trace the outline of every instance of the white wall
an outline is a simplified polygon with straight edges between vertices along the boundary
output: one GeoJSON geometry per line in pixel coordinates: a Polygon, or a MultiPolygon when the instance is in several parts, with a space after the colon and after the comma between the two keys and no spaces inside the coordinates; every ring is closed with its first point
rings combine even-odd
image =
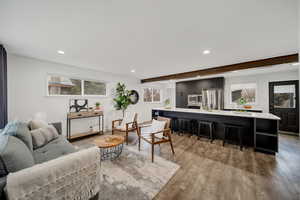
{"type": "MultiPolygon", "coordinates": [[[[66,120],[66,115],[68,111],[69,99],[75,97],[50,97],[46,95],[47,91],[46,78],[48,73],[60,74],[75,77],[107,81],[109,94],[108,97],[104,97],[100,98],[94,97],[89,98],[89,105],[93,105],[96,101],[100,101],[104,110],[105,120],[105,129],[108,130],[111,128],[111,121],[122,116],[121,111],[115,111],[113,105],[112,94],[117,82],[124,82],[127,86],[128,89],[134,89],[138,91],[140,95],[140,100],[138,104],[129,106],[128,111],[136,111],[139,115],[138,121],[151,120],[151,107],[159,107],[163,105],[161,104],[144,103],[142,99],[142,88],[148,86],[140,84],[139,79],[109,73],[91,70],[33,59],[9,54],[8,57],[8,103],[9,120],[19,119],[20,120],[26,121],[32,118],[34,114],[39,112],[46,113],[48,122],[55,122],[59,121],[63,122],[63,130],[65,134],[66,120]]],[[[73,131],[76,132],[86,131],[90,125],[96,124],[96,120],[93,121],[85,120],[74,122],[73,131]]],[[[153,86],[157,86],[164,90],[166,85],[162,84],[157,84],[153,86]]]]}
{"type": "Polygon", "coordinates": [[[230,88],[231,84],[248,83],[256,83],[257,85],[257,104],[253,106],[253,109],[260,109],[264,111],[262,112],[269,112],[269,88],[268,86],[269,82],[276,81],[294,80],[298,80],[299,79],[299,75],[297,70],[295,71],[285,71],[270,73],[261,74],[246,76],[229,77],[225,77],[225,89],[224,96],[225,108],[235,108],[234,105],[230,104],[230,88]]]}

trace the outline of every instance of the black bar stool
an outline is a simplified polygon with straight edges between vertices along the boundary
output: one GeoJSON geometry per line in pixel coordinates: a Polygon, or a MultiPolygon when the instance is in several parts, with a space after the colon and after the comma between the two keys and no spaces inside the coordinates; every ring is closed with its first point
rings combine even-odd
{"type": "Polygon", "coordinates": [[[178,118],[176,117],[172,117],[171,119],[171,123],[170,127],[172,134],[177,131],[178,131],[178,118]]]}
{"type": "Polygon", "coordinates": [[[209,138],[211,143],[213,142],[213,131],[214,125],[213,127],[214,123],[213,122],[205,121],[203,121],[199,120],[198,123],[198,141],[200,138],[200,136],[208,137],[209,138]],[[207,135],[201,134],[201,125],[204,125],[209,127],[209,135],[207,135]]]}
{"type": "Polygon", "coordinates": [[[191,131],[191,120],[189,119],[182,118],[178,118],[178,133],[179,135],[183,134],[187,131],[191,131]]]}
{"type": "Polygon", "coordinates": [[[241,152],[243,148],[243,136],[242,131],[244,128],[243,126],[230,124],[224,124],[224,131],[223,146],[225,145],[227,139],[225,139],[229,136],[227,135],[230,134],[230,129],[236,129],[238,132],[238,136],[240,148],[241,152]]]}

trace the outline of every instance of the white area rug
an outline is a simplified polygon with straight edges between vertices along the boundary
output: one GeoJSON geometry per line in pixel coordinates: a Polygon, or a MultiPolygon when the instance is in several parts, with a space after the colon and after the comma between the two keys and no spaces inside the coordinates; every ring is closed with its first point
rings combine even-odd
{"type": "Polygon", "coordinates": [[[179,168],[179,165],[164,159],[158,156],[156,156],[153,164],[148,152],[140,152],[134,147],[125,146],[121,155],[119,158],[113,161],[103,161],[101,164],[101,175],[102,173],[101,188],[99,194],[99,199],[104,200],[120,200],[118,199],[127,200],[148,200],[154,198],[164,186],[173,176],[179,168]]]}

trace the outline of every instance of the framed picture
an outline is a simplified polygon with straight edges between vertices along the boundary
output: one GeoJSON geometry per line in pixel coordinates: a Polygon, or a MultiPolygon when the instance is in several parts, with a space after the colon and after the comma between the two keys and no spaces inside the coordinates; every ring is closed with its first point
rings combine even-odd
{"type": "Polygon", "coordinates": [[[230,90],[230,100],[231,104],[239,104],[240,99],[243,98],[246,102],[246,104],[248,104],[252,105],[257,103],[257,96],[256,98],[257,91],[257,87],[256,83],[248,83],[244,84],[232,84],[230,90]]]}

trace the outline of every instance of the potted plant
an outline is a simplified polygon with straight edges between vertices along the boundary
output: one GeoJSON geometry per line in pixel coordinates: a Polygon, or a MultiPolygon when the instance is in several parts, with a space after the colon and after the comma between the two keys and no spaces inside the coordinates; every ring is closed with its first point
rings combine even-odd
{"type": "Polygon", "coordinates": [[[125,84],[118,83],[116,89],[116,96],[113,100],[115,103],[114,108],[115,106],[116,110],[122,110],[123,118],[125,113],[125,112],[128,107],[131,103],[130,95],[131,93],[128,89],[127,91],[125,84]]]}
{"type": "Polygon", "coordinates": [[[165,100],[164,103],[166,109],[169,109],[170,107],[170,99],[169,98],[165,100]]]}
{"type": "Polygon", "coordinates": [[[101,103],[100,102],[96,102],[95,104],[96,110],[100,110],[100,107],[101,103]]]}
{"type": "Polygon", "coordinates": [[[238,105],[239,105],[241,110],[239,111],[244,111],[242,109],[243,107],[247,102],[245,98],[241,97],[238,101],[238,105]]]}

